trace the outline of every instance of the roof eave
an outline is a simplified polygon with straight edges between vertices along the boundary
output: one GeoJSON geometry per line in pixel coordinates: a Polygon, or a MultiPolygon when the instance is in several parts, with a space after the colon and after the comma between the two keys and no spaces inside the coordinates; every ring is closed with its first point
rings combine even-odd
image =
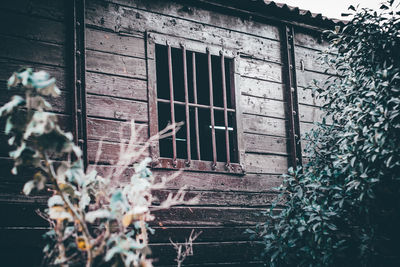
{"type": "Polygon", "coordinates": [[[273,1],[259,0],[197,0],[193,1],[213,6],[214,7],[227,10],[249,17],[255,17],[267,20],[301,27],[321,32],[328,29],[332,29],[338,25],[342,26],[346,24],[346,21],[335,19],[331,19],[316,13],[313,13],[307,10],[303,10],[296,7],[292,7],[285,4],[280,4],[273,1]]]}

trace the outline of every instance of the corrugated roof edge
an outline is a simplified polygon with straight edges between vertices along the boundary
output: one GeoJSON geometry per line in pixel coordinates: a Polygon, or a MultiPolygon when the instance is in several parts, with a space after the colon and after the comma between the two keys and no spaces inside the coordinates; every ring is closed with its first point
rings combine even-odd
{"type": "MultiPolygon", "coordinates": [[[[285,10],[290,13],[297,16],[303,16],[317,20],[330,23],[337,24],[346,24],[348,21],[337,19],[329,18],[319,13],[314,13],[308,10],[304,10],[297,7],[290,6],[286,4],[282,3],[278,3],[274,1],[261,0],[263,1],[266,6],[279,8],[285,10]]],[[[250,0],[253,1],[255,0],[250,0]]]]}
{"type": "Polygon", "coordinates": [[[274,1],[260,0],[179,0],[182,1],[191,1],[200,3],[209,4],[223,8],[223,7],[231,9],[233,8],[236,12],[240,11],[269,18],[273,20],[285,22],[295,22],[303,25],[304,26],[309,25],[321,29],[331,29],[338,25],[342,26],[348,23],[347,21],[329,18],[318,13],[313,13],[307,10],[304,10],[297,7],[293,7],[286,4],[278,3],[274,1]]]}

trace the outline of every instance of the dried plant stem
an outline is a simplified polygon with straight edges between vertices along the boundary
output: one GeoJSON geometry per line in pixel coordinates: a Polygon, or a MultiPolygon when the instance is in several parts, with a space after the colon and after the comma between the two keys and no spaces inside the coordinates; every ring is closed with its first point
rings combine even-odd
{"type": "MultiPolygon", "coordinates": [[[[186,191],[184,187],[174,194],[170,193],[155,209],[153,192],[157,189],[164,189],[171,180],[177,177],[181,172],[156,180],[148,167],[151,161],[146,152],[156,140],[169,136],[183,124],[170,124],[162,131],[146,140],[140,140],[135,130],[135,125],[132,120],[129,140],[123,140],[123,130],[120,131],[120,147],[118,159],[109,161],[113,166],[106,175],[100,176],[95,169],[101,159],[102,141],[100,141],[94,164],[89,166],[92,171],[84,170],[82,162],[82,151],[73,141],[73,135],[62,130],[58,124],[56,115],[45,111],[52,107],[45,99],[50,96],[59,96],[61,92],[57,87],[54,80],[45,71],[35,72],[30,67],[13,74],[7,82],[8,88],[25,89],[25,98],[16,96],[4,106],[0,108],[0,117],[6,117],[6,131],[15,135],[8,140],[10,145],[15,145],[16,149],[10,152],[10,157],[15,161],[12,173],[17,175],[19,166],[27,166],[41,169],[24,186],[23,191],[27,196],[34,190],[40,191],[47,187],[54,193],[49,199],[45,219],[49,221],[51,230],[46,233],[46,237],[50,242],[44,249],[47,265],[64,267],[79,264],[89,267],[98,264],[133,266],[152,266],[152,260],[147,258],[150,251],[148,244],[148,233],[150,229],[147,222],[154,220],[152,212],[157,209],[165,209],[178,204],[192,204],[197,202],[197,198],[186,200],[186,191]],[[13,124],[14,120],[18,120],[19,124],[13,124]],[[127,183],[126,174],[130,176],[127,183]]],[[[191,245],[194,238],[192,232],[183,252],[182,245],[178,246],[180,251],[178,259],[179,267],[186,256],[194,254],[191,245]]]]}
{"type": "Polygon", "coordinates": [[[87,256],[86,267],[90,267],[92,266],[93,258],[90,241],[92,238],[89,231],[87,226],[81,215],[77,212],[75,208],[68,198],[64,194],[59,185],[57,181],[55,172],[51,162],[48,157],[48,155],[45,155],[45,161],[46,159],[45,165],[47,168],[47,172],[50,176],[50,179],[53,183],[57,191],[68,208],[71,212],[74,219],[79,223],[82,228],[83,231],[82,231],[85,242],[87,245],[87,256]]]}
{"type": "Polygon", "coordinates": [[[193,254],[193,243],[199,236],[202,232],[194,233],[194,229],[192,229],[191,233],[188,240],[186,240],[184,244],[182,244],[174,243],[170,238],[170,241],[177,253],[177,256],[175,260],[177,263],[177,267],[181,267],[183,263],[187,256],[192,256],[193,254]]]}

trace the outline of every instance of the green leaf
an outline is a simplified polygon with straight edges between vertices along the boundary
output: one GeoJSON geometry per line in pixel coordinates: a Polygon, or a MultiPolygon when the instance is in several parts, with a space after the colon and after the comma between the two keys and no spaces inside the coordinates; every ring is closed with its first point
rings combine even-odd
{"type": "Polygon", "coordinates": [[[13,73],[13,75],[8,79],[7,84],[7,88],[9,89],[16,86],[18,83],[17,73],[13,73]]]}
{"type": "Polygon", "coordinates": [[[29,195],[31,192],[35,187],[35,181],[31,180],[31,181],[26,182],[23,188],[23,191],[25,195],[29,195]]]}
{"type": "Polygon", "coordinates": [[[4,105],[0,108],[0,116],[3,116],[10,113],[13,109],[17,107],[25,104],[25,100],[21,97],[17,95],[16,95],[12,97],[11,101],[10,101],[4,105]]]}
{"type": "Polygon", "coordinates": [[[336,225],[331,223],[329,223],[325,224],[329,227],[328,228],[334,231],[338,230],[337,226],[336,225]]]}
{"type": "Polygon", "coordinates": [[[107,262],[111,260],[114,256],[115,255],[120,253],[124,250],[122,248],[118,246],[115,246],[113,247],[107,251],[106,255],[104,259],[107,262]]]}
{"type": "Polygon", "coordinates": [[[22,85],[28,88],[32,87],[31,86],[29,81],[30,79],[31,74],[32,76],[33,70],[31,68],[27,68],[21,72],[17,73],[17,78],[22,85]]]}
{"type": "Polygon", "coordinates": [[[111,213],[107,210],[103,209],[99,209],[97,210],[88,212],[85,217],[86,221],[90,223],[95,223],[93,222],[97,219],[102,219],[111,217],[111,213]]]}
{"type": "Polygon", "coordinates": [[[71,222],[73,221],[73,217],[72,216],[64,207],[58,206],[52,206],[48,211],[49,218],[55,220],[67,220],[71,222]]]}
{"type": "Polygon", "coordinates": [[[22,152],[26,149],[26,143],[22,143],[16,150],[9,152],[9,156],[14,159],[16,159],[21,156],[22,152]]]}
{"type": "Polygon", "coordinates": [[[350,164],[353,168],[355,163],[356,158],[357,157],[352,157],[352,159],[350,160],[350,164]]]}
{"type": "MultiPolygon", "coordinates": [[[[6,135],[10,134],[13,127],[12,118],[13,117],[9,116],[6,121],[5,132],[6,135]]],[[[14,138],[15,140],[15,135],[14,138]]]]}
{"type": "MultiPolygon", "coordinates": [[[[13,136],[8,139],[8,143],[11,147],[13,145],[15,140],[15,136],[13,136]]],[[[6,134],[8,134],[7,132],[6,134]]]]}
{"type": "Polygon", "coordinates": [[[81,196],[79,201],[79,205],[80,209],[85,210],[86,208],[89,204],[91,200],[89,195],[86,191],[84,192],[83,192],[81,196]]]}
{"type": "Polygon", "coordinates": [[[36,111],[38,112],[35,112],[31,120],[27,126],[24,135],[24,140],[28,139],[31,135],[42,135],[48,132],[50,127],[48,126],[50,114],[46,112],[36,111]]]}
{"type": "Polygon", "coordinates": [[[65,204],[60,195],[54,195],[48,199],[48,207],[59,206],[64,206],[64,204],[65,204]]]}

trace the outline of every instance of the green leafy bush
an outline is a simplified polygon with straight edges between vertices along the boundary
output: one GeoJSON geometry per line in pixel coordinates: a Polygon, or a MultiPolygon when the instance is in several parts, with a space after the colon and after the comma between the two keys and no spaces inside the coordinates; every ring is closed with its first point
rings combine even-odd
{"type": "MultiPolygon", "coordinates": [[[[51,110],[51,106],[44,97],[57,97],[60,93],[53,78],[43,71],[35,72],[31,69],[25,69],[12,75],[8,82],[8,87],[23,96],[16,95],[0,109],[0,116],[6,117],[5,133],[11,136],[7,142],[15,149],[9,153],[15,163],[12,172],[17,175],[21,168],[30,167],[36,170],[32,180],[28,181],[22,190],[27,196],[33,191],[47,190],[54,193],[48,200],[48,207],[42,215],[50,222],[50,230],[46,234],[47,245],[44,249],[46,266],[89,266],[105,264],[109,266],[152,266],[152,262],[149,258],[148,233],[153,231],[147,224],[153,219],[152,210],[169,208],[171,205],[195,203],[196,199],[184,200],[185,194],[183,188],[173,195],[171,194],[156,207],[152,206],[153,199],[152,190],[164,188],[167,181],[175,177],[166,177],[157,183],[147,167],[150,159],[141,160],[150,143],[156,139],[167,135],[175,125],[171,125],[145,143],[139,146],[135,136],[135,126],[132,122],[131,130],[132,136],[128,143],[121,144],[119,159],[116,164],[118,168],[113,169],[108,175],[101,177],[95,170],[85,171],[82,162],[80,148],[74,144],[72,134],[64,132],[58,125],[56,115],[44,110],[51,110]],[[123,172],[134,164],[135,171],[128,182],[122,183],[123,172]]],[[[101,154],[101,146],[97,155],[101,154]]]]}
{"type": "Polygon", "coordinates": [[[309,143],[308,152],[309,163],[301,170],[290,170],[279,190],[280,197],[269,213],[270,219],[264,224],[258,226],[258,233],[262,236],[265,247],[263,256],[267,266],[400,266],[399,242],[400,238],[400,61],[400,12],[393,6],[393,0],[381,6],[381,12],[351,7],[355,16],[343,29],[329,32],[331,44],[329,51],[322,58],[337,71],[337,75],[320,86],[314,86],[314,91],[326,103],[324,109],[333,122],[329,124],[325,120],[308,134],[309,143]],[[279,212],[277,203],[284,204],[279,212]]]}

